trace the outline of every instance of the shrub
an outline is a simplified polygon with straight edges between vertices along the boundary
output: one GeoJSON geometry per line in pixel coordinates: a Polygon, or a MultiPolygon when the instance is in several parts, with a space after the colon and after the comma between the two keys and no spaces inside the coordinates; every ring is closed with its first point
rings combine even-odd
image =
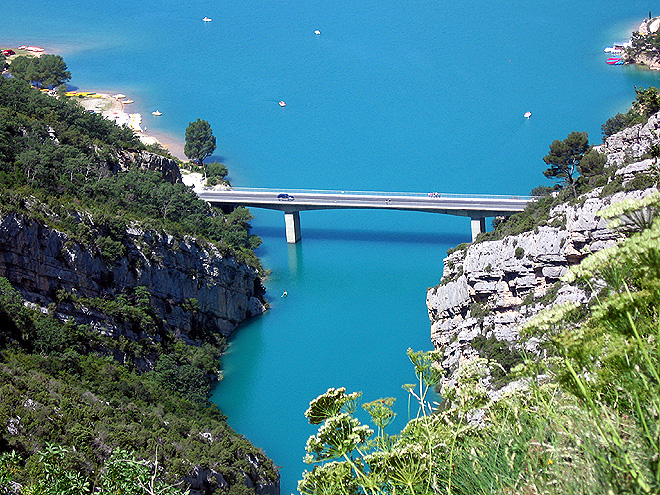
{"type": "Polygon", "coordinates": [[[451,255],[452,254],[457,251],[461,251],[459,250],[465,251],[469,247],[469,243],[462,243],[460,244],[447,250],[447,256],[451,255]]]}
{"type": "Polygon", "coordinates": [[[623,191],[624,187],[623,186],[623,177],[619,175],[610,180],[603,188],[599,197],[603,198],[611,196],[618,192],[623,191]]]}
{"type": "Polygon", "coordinates": [[[624,114],[619,113],[607,120],[601,127],[603,138],[603,142],[609,137],[624,129],[632,126],[638,123],[642,122],[642,117],[631,110],[624,114]]]}
{"type": "Polygon", "coordinates": [[[545,186],[538,186],[534,188],[533,188],[531,192],[531,195],[535,197],[539,197],[546,196],[550,195],[554,190],[554,188],[553,187],[545,186]]]}
{"type": "Polygon", "coordinates": [[[491,375],[494,379],[493,386],[499,388],[508,382],[507,376],[511,370],[513,368],[524,361],[524,357],[522,353],[515,348],[512,344],[506,341],[500,341],[493,335],[487,338],[483,335],[479,335],[470,342],[470,346],[476,350],[480,357],[497,362],[499,366],[494,366],[491,371],[491,375]]]}
{"type": "Polygon", "coordinates": [[[625,191],[642,190],[652,187],[657,186],[657,178],[650,174],[639,173],[623,187],[625,191]]]}
{"type": "Polygon", "coordinates": [[[492,309],[487,302],[475,302],[470,305],[469,312],[470,316],[476,318],[481,321],[488,315],[492,314],[493,310],[492,309]]]}

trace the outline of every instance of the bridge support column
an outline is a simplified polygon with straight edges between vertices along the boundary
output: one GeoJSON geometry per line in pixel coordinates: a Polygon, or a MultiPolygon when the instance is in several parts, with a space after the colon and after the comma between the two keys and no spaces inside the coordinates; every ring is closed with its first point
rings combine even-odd
{"type": "Polygon", "coordinates": [[[298,210],[291,212],[285,212],[285,217],[286,239],[288,244],[294,244],[298,242],[301,238],[300,219],[298,210]]]}
{"type": "Polygon", "coordinates": [[[485,218],[481,217],[482,218],[471,218],[471,225],[472,243],[476,240],[477,235],[485,232],[485,218]]]}

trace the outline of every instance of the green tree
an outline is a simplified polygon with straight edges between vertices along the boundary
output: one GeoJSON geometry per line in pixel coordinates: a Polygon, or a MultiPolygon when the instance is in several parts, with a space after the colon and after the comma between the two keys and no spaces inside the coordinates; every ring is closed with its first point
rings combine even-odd
{"type": "Polygon", "coordinates": [[[636,96],[636,100],[633,104],[633,110],[642,115],[647,119],[652,115],[660,111],[660,94],[657,88],[653,87],[650,87],[646,89],[635,87],[636,96]]]}
{"type": "Polygon", "coordinates": [[[9,68],[9,71],[13,77],[35,83],[40,86],[49,87],[57,86],[66,83],[71,77],[71,73],[67,70],[67,66],[61,56],[48,54],[40,57],[36,57],[20,56],[13,60],[9,68]]]}
{"type": "Polygon", "coordinates": [[[228,172],[226,165],[218,162],[213,162],[206,165],[207,179],[207,186],[213,186],[222,183],[228,172]]]}
{"type": "Polygon", "coordinates": [[[600,127],[603,134],[603,141],[614,134],[622,130],[642,121],[641,115],[639,115],[631,109],[631,110],[626,113],[618,113],[614,116],[610,118],[600,127]]]}
{"type": "Polygon", "coordinates": [[[543,172],[546,177],[562,181],[564,184],[568,184],[571,188],[574,196],[576,195],[574,174],[578,171],[579,165],[585,153],[589,150],[588,135],[586,132],[571,132],[564,141],[556,140],[550,145],[550,153],[543,158],[544,162],[551,166],[543,172]]]}
{"type": "Polygon", "coordinates": [[[55,87],[65,83],[71,79],[71,73],[67,70],[67,66],[62,57],[57,55],[47,54],[35,59],[37,61],[35,64],[35,70],[37,77],[34,81],[38,82],[41,86],[48,87],[55,87]]]}
{"type": "Polygon", "coordinates": [[[15,78],[25,80],[32,83],[31,74],[31,70],[33,57],[29,57],[24,55],[22,55],[15,58],[10,65],[9,70],[10,74],[15,78]]]}
{"type": "Polygon", "coordinates": [[[599,152],[593,149],[592,149],[585,153],[579,164],[578,168],[581,175],[587,177],[600,175],[604,172],[605,166],[607,163],[607,155],[599,152]]]}
{"type": "Polygon", "coordinates": [[[216,150],[216,140],[212,132],[210,124],[206,121],[198,118],[195,122],[190,122],[185,133],[185,141],[184,152],[187,157],[198,162],[203,166],[203,160],[210,156],[216,150]]]}

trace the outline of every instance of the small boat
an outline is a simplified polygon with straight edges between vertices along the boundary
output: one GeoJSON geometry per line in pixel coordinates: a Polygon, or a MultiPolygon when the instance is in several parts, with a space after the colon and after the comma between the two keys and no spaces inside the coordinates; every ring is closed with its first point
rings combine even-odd
{"type": "Polygon", "coordinates": [[[210,18],[205,16],[202,20],[205,22],[210,22],[213,20],[210,18]]]}
{"type": "Polygon", "coordinates": [[[530,113],[532,112],[529,111],[525,112],[524,117],[526,118],[530,118],[532,114],[530,113]]]}
{"type": "Polygon", "coordinates": [[[27,46],[25,49],[29,51],[36,52],[43,52],[44,50],[43,48],[36,46],[27,46]]]}
{"type": "Polygon", "coordinates": [[[124,94],[119,93],[112,96],[116,99],[121,99],[126,98],[126,95],[124,94]]]}
{"type": "Polygon", "coordinates": [[[315,29],[314,34],[318,36],[319,35],[321,34],[320,30],[316,30],[315,29]]]}
{"type": "Polygon", "coordinates": [[[134,100],[130,99],[125,100],[121,101],[121,103],[125,104],[129,104],[134,103],[134,100]]]}
{"type": "Polygon", "coordinates": [[[629,41],[617,43],[614,43],[612,47],[606,47],[604,50],[606,53],[619,54],[624,52],[626,48],[632,47],[632,43],[629,39],[629,41]]]}
{"type": "Polygon", "coordinates": [[[152,115],[157,116],[161,116],[162,114],[163,113],[158,110],[157,110],[153,112],[152,111],[152,115]]]}
{"type": "Polygon", "coordinates": [[[280,107],[285,107],[286,105],[287,104],[283,101],[280,101],[279,103],[280,107]]]}
{"type": "Polygon", "coordinates": [[[620,65],[624,64],[624,60],[620,58],[616,57],[611,57],[613,58],[608,58],[606,61],[607,64],[612,65],[620,65]]]}

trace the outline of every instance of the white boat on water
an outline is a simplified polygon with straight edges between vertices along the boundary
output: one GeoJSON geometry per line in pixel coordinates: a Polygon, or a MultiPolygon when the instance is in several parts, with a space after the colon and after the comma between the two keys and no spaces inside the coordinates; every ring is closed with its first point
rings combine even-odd
{"type": "Polygon", "coordinates": [[[205,16],[202,20],[205,22],[210,22],[213,20],[210,18],[205,16]]]}
{"type": "Polygon", "coordinates": [[[121,101],[121,103],[125,104],[129,104],[134,103],[134,100],[130,99],[125,100],[121,101]]]}
{"type": "Polygon", "coordinates": [[[119,93],[114,95],[113,94],[113,98],[117,99],[121,99],[126,98],[126,95],[124,94],[119,93]]]}
{"type": "Polygon", "coordinates": [[[157,116],[161,116],[162,114],[163,113],[158,110],[152,112],[152,115],[157,116]]]}
{"type": "Polygon", "coordinates": [[[614,43],[612,47],[607,47],[603,50],[607,53],[618,54],[624,53],[625,49],[633,45],[631,41],[627,41],[627,42],[618,43],[614,43]]]}

